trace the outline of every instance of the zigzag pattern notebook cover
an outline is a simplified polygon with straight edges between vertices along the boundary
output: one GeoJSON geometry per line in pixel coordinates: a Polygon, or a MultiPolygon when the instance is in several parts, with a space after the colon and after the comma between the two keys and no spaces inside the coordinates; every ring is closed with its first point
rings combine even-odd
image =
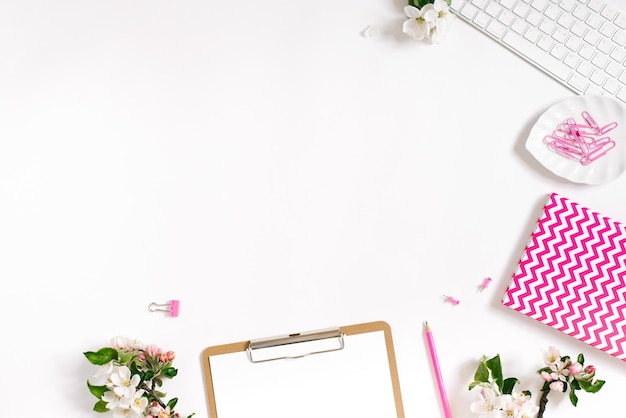
{"type": "Polygon", "coordinates": [[[626,362],[626,227],[553,192],[546,204],[502,300],[503,304],[620,359],[626,362]]]}

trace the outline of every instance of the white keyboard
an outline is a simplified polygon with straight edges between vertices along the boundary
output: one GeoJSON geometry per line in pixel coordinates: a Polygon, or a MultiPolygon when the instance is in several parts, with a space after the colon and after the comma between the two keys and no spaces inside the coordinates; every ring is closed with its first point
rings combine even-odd
{"type": "Polygon", "coordinates": [[[452,0],[451,8],[457,16],[537,67],[578,94],[612,95],[626,105],[626,13],[621,11],[601,0],[452,0]]]}

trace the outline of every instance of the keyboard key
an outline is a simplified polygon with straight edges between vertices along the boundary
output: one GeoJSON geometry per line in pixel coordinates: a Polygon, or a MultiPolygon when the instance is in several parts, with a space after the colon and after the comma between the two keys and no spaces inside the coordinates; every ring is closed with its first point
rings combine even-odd
{"type": "Polygon", "coordinates": [[[578,52],[580,56],[586,60],[591,61],[595,53],[595,49],[591,46],[587,44],[583,44],[581,48],[578,52]]]}
{"type": "Polygon", "coordinates": [[[622,13],[619,13],[617,17],[614,20],[614,22],[620,29],[625,30],[626,30],[626,15],[622,13]]]}
{"type": "Polygon", "coordinates": [[[499,22],[494,20],[489,23],[486,29],[488,33],[499,39],[503,36],[507,29],[507,27],[499,22]]]}
{"type": "Polygon", "coordinates": [[[524,37],[528,40],[533,43],[537,42],[537,41],[541,35],[541,34],[538,30],[533,27],[529,27],[527,31],[525,32],[524,37]]]}
{"type": "Polygon", "coordinates": [[[606,21],[599,27],[599,32],[603,35],[609,38],[611,38],[618,28],[611,23],[606,21]]]}
{"type": "Polygon", "coordinates": [[[518,3],[513,9],[513,13],[522,18],[525,18],[528,13],[530,9],[526,4],[522,3],[518,3]]]}
{"type": "Polygon", "coordinates": [[[472,0],[472,4],[478,8],[480,9],[484,9],[488,2],[488,0],[472,0]]]}
{"type": "Polygon", "coordinates": [[[550,4],[544,12],[545,16],[552,21],[556,21],[560,15],[561,13],[560,9],[556,5],[552,4],[550,4]]]}
{"type": "Polygon", "coordinates": [[[617,47],[615,48],[614,48],[610,55],[610,57],[616,61],[616,62],[621,63],[626,59],[626,50],[622,48],[618,47],[617,47]]]}
{"type": "Polygon", "coordinates": [[[594,31],[587,31],[583,38],[587,43],[593,46],[599,41],[601,36],[598,32],[594,31]]]}
{"type": "Polygon", "coordinates": [[[617,91],[619,89],[620,85],[617,81],[613,79],[609,79],[604,85],[603,87],[609,94],[614,95],[617,91]]]}
{"type": "Polygon", "coordinates": [[[598,29],[600,26],[604,21],[604,20],[599,14],[593,13],[592,12],[587,18],[585,22],[587,25],[594,29],[598,29]]]}
{"type": "Polygon", "coordinates": [[[604,2],[599,0],[590,0],[588,4],[587,5],[589,8],[595,12],[599,12],[602,8],[604,6],[604,2]]]}
{"type": "Polygon", "coordinates": [[[589,10],[585,7],[580,4],[576,5],[572,13],[573,15],[574,16],[582,21],[584,21],[587,17],[589,13],[589,10]]]}
{"type": "Polygon", "coordinates": [[[602,9],[601,13],[600,11],[601,16],[610,21],[611,21],[615,18],[618,13],[618,11],[609,5],[608,4],[602,9]]]}
{"type": "Polygon", "coordinates": [[[626,102],[626,88],[623,88],[623,87],[617,92],[616,97],[619,99],[625,102],[626,102]]]}
{"type": "Polygon", "coordinates": [[[578,51],[582,44],[582,40],[576,37],[572,36],[566,41],[565,46],[570,49],[570,50],[575,52],[578,51]]]}
{"type": "Polygon", "coordinates": [[[567,82],[567,84],[573,88],[575,90],[579,92],[584,92],[587,87],[589,83],[587,79],[587,78],[581,76],[575,73],[571,75],[571,76],[567,82]]]}
{"type": "Polygon", "coordinates": [[[562,61],[565,64],[569,67],[573,69],[577,67],[580,62],[580,58],[575,54],[570,52],[568,52],[562,61]]]}
{"type": "Polygon", "coordinates": [[[607,76],[601,71],[594,71],[590,77],[589,79],[597,85],[602,86],[607,79],[607,76]]]}
{"type": "Polygon", "coordinates": [[[587,61],[581,61],[580,65],[578,66],[577,71],[580,74],[585,77],[589,77],[590,75],[594,70],[593,66],[587,61]]]}
{"type": "Polygon", "coordinates": [[[622,66],[621,66],[617,63],[615,61],[611,60],[608,64],[605,69],[606,73],[610,75],[611,77],[616,78],[618,77],[622,70],[622,66]]]}
{"type": "Polygon", "coordinates": [[[482,28],[485,28],[491,19],[490,18],[487,14],[482,11],[479,11],[473,20],[476,25],[482,28]]]}
{"type": "Polygon", "coordinates": [[[575,35],[582,38],[585,34],[587,30],[587,26],[583,23],[579,21],[576,21],[569,30],[575,35]]]}
{"type": "Polygon", "coordinates": [[[466,4],[461,10],[461,15],[469,19],[473,19],[473,18],[478,11],[479,9],[474,6],[470,4],[466,4]]]}
{"type": "Polygon", "coordinates": [[[568,12],[571,12],[576,4],[577,4],[575,0],[564,0],[560,2],[559,5],[562,9],[568,12]]]}
{"type": "Polygon", "coordinates": [[[544,36],[542,36],[537,43],[537,47],[538,45],[542,50],[547,51],[551,51],[549,50],[553,47],[554,43],[551,39],[551,38],[544,36]]]}
{"type": "Polygon", "coordinates": [[[613,48],[614,47],[614,43],[610,41],[610,40],[606,38],[602,38],[597,45],[598,50],[602,52],[604,54],[608,56],[613,48]]]}
{"type": "Polygon", "coordinates": [[[543,66],[549,73],[562,80],[566,80],[566,79],[570,72],[567,66],[550,55],[539,49],[532,43],[520,36],[512,32],[507,32],[503,38],[502,37],[503,42],[512,48],[524,54],[533,61],[539,65],[543,66]]]}
{"type": "Polygon", "coordinates": [[[592,62],[592,64],[599,68],[603,68],[607,65],[609,61],[609,57],[605,55],[601,54],[596,54],[593,58],[591,62],[592,62]]]}
{"type": "Polygon", "coordinates": [[[576,21],[574,17],[569,14],[565,13],[564,13],[562,14],[561,14],[557,21],[557,23],[566,29],[569,29],[575,21],[576,21]]]}
{"type": "Polygon", "coordinates": [[[533,0],[531,3],[531,7],[541,12],[547,7],[548,3],[548,1],[546,0],[533,0]]]}
{"type": "Polygon", "coordinates": [[[523,21],[519,19],[516,19],[511,26],[511,29],[518,34],[522,34],[527,29],[528,25],[523,21]]]}
{"type": "Polygon", "coordinates": [[[502,10],[503,10],[501,6],[500,6],[496,3],[491,3],[485,8],[485,12],[492,17],[495,18],[499,15],[502,10]]]}
{"type": "Polygon", "coordinates": [[[515,17],[512,13],[507,10],[503,10],[498,17],[498,21],[500,22],[504,25],[508,26],[512,23],[515,18],[515,17]]]}

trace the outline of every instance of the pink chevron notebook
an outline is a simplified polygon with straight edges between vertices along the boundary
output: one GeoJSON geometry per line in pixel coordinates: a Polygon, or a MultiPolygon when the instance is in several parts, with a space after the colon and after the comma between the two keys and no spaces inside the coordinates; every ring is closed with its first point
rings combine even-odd
{"type": "Polygon", "coordinates": [[[553,192],[549,197],[501,303],[509,307],[618,358],[626,362],[626,228],[622,224],[593,211],[553,192]]]}

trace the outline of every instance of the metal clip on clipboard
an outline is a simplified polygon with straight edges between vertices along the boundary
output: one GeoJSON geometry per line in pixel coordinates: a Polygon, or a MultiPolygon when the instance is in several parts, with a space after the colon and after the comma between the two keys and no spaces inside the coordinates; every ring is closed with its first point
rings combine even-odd
{"type": "Polygon", "coordinates": [[[330,352],[344,349],[344,333],[338,328],[332,329],[290,334],[285,336],[275,337],[253,340],[250,341],[246,351],[249,359],[253,363],[257,363],[283,359],[292,359],[304,357],[309,355],[330,352]]]}

